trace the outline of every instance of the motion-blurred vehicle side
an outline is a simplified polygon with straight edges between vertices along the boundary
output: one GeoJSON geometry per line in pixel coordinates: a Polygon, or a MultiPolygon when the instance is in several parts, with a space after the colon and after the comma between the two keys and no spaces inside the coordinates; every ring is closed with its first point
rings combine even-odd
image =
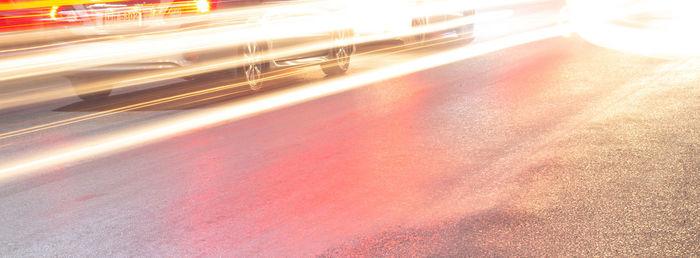
{"type": "MultiPolygon", "coordinates": [[[[346,42],[354,33],[349,24],[346,29],[317,33],[299,33],[290,38],[272,35],[266,40],[236,45],[226,49],[210,49],[199,52],[186,52],[127,63],[118,63],[73,71],[65,75],[72,83],[75,91],[79,97],[85,100],[96,100],[107,97],[111,93],[112,85],[94,85],[93,81],[98,81],[107,76],[117,76],[121,74],[166,69],[173,69],[209,61],[213,58],[243,58],[245,65],[225,72],[230,78],[242,76],[252,91],[261,89],[267,73],[276,69],[304,65],[320,65],[326,74],[333,75],[345,73],[349,68],[351,55],[356,51],[354,45],[335,45],[330,49],[320,49],[269,59],[265,58],[265,54],[278,49],[289,49],[293,47],[320,42],[346,42]]],[[[147,32],[155,28],[159,30],[166,28],[170,18],[224,11],[244,7],[265,7],[289,3],[293,1],[247,0],[243,1],[227,0],[210,2],[206,0],[187,1],[147,0],[129,1],[122,1],[61,6],[56,8],[55,20],[67,26],[67,31],[85,36],[126,35],[133,33],[147,32]],[[71,30],[70,26],[80,25],[79,29],[71,30]]],[[[296,8],[289,11],[262,14],[257,17],[231,17],[229,22],[264,26],[271,21],[281,21],[292,18],[323,16],[326,9],[302,9],[296,8]]],[[[187,79],[196,79],[206,75],[185,77],[187,79]]]]}
{"type": "Polygon", "coordinates": [[[367,35],[393,33],[403,36],[396,38],[406,43],[412,43],[421,42],[433,37],[455,36],[470,43],[474,38],[474,20],[475,12],[474,5],[468,0],[385,0],[381,1],[362,0],[355,1],[359,18],[356,22],[356,28],[358,34],[367,35]],[[421,29],[430,26],[441,26],[440,30],[421,31],[421,29]]]}

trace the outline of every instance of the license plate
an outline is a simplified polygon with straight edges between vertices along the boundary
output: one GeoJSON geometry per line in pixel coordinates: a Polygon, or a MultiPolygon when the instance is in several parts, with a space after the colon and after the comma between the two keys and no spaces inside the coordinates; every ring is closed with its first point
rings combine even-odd
{"type": "Polygon", "coordinates": [[[102,20],[104,25],[110,24],[128,22],[142,22],[143,18],[143,14],[141,8],[137,7],[131,7],[127,8],[121,8],[113,10],[108,11],[103,14],[102,20]]]}

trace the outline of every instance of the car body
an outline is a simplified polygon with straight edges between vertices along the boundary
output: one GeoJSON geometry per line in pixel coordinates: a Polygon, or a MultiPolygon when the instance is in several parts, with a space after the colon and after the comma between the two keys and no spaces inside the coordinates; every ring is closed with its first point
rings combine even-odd
{"type": "MultiPolygon", "coordinates": [[[[266,53],[322,42],[344,42],[354,34],[349,24],[346,28],[329,31],[300,30],[292,35],[283,36],[273,35],[261,41],[242,43],[224,48],[211,49],[199,51],[187,51],[123,63],[117,63],[80,69],[64,74],[71,81],[78,96],[86,100],[96,100],[106,97],[110,94],[112,86],[104,83],[95,87],[94,81],[98,81],[105,77],[119,74],[179,68],[210,61],[216,58],[243,58],[245,62],[242,66],[231,69],[231,76],[242,76],[253,91],[261,89],[267,73],[274,70],[303,65],[320,65],[328,75],[343,74],[349,67],[350,56],[356,51],[353,44],[317,49],[269,58],[265,58],[266,53]]],[[[57,7],[55,19],[65,27],[68,32],[90,37],[136,34],[151,31],[158,32],[168,28],[170,19],[184,16],[229,11],[237,8],[270,7],[293,3],[294,1],[249,0],[225,0],[210,2],[206,0],[187,1],[145,0],[129,1],[101,2],[57,7]]],[[[230,18],[230,22],[256,26],[263,26],[288,19],[314,18],[325,15],[330,11],[326,8],[312,9],[295,8],[285,9],[267,8],[271,11],[243,19],[235,17],[230,18]]],[[[188,28],[191,24],[175,24],[175,28],[188,28]]],[[[187,79],[200,78],[205,75],[187,77],[187,79]]],[[[200,22],[195,25],[211,26],[200,22]]]]}
{"type": "Polygon", "coordinates": [[[400,35],[394,38],[408,43],[424,41],[432,35],[450,35],[471,41],[474,37],[474,22],[475,12],[474,5],[468,0],[386,0],[382,1],[364,0],[358,0],[356,7],[360,8],[356,12],[358,17],[355,24],[357,33],[365,36],[380,35],[400,35]],[[424,26],[441,26],[445,28],[438,30],[428,30],[428,32],[420,32],[420,28],[424,26]],[[461,21],[456,23],[453,21],[461,21]]]}

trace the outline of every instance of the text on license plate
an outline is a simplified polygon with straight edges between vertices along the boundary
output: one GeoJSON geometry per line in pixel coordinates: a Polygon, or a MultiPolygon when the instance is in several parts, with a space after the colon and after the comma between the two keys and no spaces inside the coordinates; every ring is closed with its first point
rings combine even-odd
{"type": "Polygon", "coordinates": [[[103,23],[112,23],[132,21],[142,21],[142,13],[140,8],[130,8],[128,9],[124,9],[107,12],[103,15],[103,23]]]}

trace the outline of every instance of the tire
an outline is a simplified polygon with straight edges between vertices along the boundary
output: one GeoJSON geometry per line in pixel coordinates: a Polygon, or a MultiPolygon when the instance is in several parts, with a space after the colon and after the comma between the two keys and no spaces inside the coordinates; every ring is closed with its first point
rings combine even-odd
{"type": "Polygon", "coordinates": [[[106,99],[111,93],[112,89],[112,85],[103,85],[95,84],[93,83],[99,81],[96,77],[82,76],[70,76],[67,78],[71,81],[72,87],[77,96],[85,101],[94,101],[106,99]]]}
{"type": "Polygon", "coordinates": [[[269,66],[263,58],[266,49],[263,44],[255,42],[249,42],[241,50],[243,57],[246,61],[245,65],[241,69],[240,73],[252,91],[258,91],[262,89],[265,78],[264,79],[265,73],[269,70],[269,66]]]}
{"type": "Polygon", "coordinates": [[[345,73],[349,70],[351,59],[351,57],[354,51],[354,45],[344,45],[344,41],[348,40],[352,33],[348,31],[339,31],[334,34],[334,40],[336,43],[337,47],[331,49],[330,57],[330,61],[320,65],[324,73],[329,76],[334,76],[341,75],[345,73]]]}

